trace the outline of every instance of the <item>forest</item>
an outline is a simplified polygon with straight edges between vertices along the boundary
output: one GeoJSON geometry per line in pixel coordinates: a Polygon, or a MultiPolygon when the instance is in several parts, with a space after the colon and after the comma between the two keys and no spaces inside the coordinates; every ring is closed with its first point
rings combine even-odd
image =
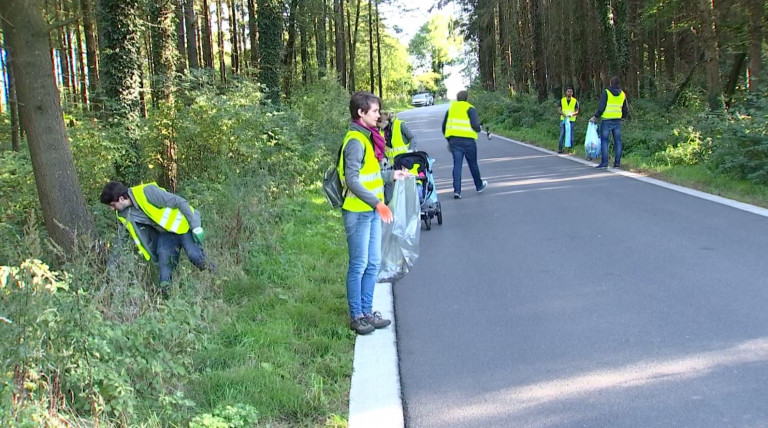
{"type": "Polygon", "coordinates": [[[3,0],[0,4],[0,76],[3,81],[0,114],[0,426],[190,426],[194,427],[281,426],[345,426],[354,337],[344,323],[346,252],[340,214],[327,208],[318,180],[335,155],[347,127],[349,93],[365,89],[382,97],[384,109],[405,110],[412,94],[427,90],[445,98],[449,71],[460,68],[486,127],[493,131],[553,149],[558,138],[556,102],[571,85],[583,106],[575,138],[583,142],[585,123],[611,76],[620,76],[632,112],[625,125],[625,168],[768,207],[768,150],[763,59],[765,1],[661,0],[436,0],[408,43],[401,42],[402,18],[412,5],[402,0],[3,0]],[[196,271],[186,260],[179,264],[170,298],[162,299],[155,291],[157,268],[141,259],[110,208],[99,202],[99,191],[111,179],[134,185],[151,181],[186,198],[201,213],[207,236],[204,249],[220,268],[216,273],[196,271]]]}

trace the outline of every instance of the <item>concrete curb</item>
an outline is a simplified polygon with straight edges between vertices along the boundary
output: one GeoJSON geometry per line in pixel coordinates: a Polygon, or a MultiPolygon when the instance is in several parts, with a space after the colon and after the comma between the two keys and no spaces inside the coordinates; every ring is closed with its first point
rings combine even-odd
{"type": "Polygon", "coordinates": [[[392,288],[392,283],[377,283],[374,292],[374,310],[380,311],[383,317],[393,320],[391,325],[364,336],[357,335],[355,346],[354,360],[350,394],[348,427],[352,428],[373,427],[404,428],[404,419],[401,396],[399,369],[396,341],[396,330],[392,288]]]}

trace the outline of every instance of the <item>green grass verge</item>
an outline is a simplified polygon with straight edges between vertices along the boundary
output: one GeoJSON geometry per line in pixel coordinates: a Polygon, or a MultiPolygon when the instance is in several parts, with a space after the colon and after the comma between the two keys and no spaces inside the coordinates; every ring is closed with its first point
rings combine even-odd
{"type": "Polygon", "coordinates": [[[203,351],[194,357],[200,377],[191,387],[190,398],[204,409],[212,410],[226,405],[247,404],[258,412],[261,422],[267,421],[273,426],[326,427],[346,426],[347,405],[353,357],[354,334],[346,326],[346,301],[344,283],[346,267],[346,250],[340,212],[329,208],[317,189],[272,206],[273,221],[250,248],[243,248],[248,260],[243,278],[222,280],[221,288],[224,300],[230,308],[228,316],[219,320],[203,351]],[[273,249],[266,253],[264,246],[269,246],[273,249]]]}

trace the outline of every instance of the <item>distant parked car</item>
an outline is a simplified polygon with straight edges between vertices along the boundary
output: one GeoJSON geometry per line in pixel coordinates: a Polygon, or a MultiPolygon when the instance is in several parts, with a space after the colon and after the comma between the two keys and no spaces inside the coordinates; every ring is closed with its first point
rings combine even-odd
{"type": "Polygon", "coordinates": [[[434,97],[429,93],[420,93],[413,96],[411,103],[414,106],[429,106],[434,105],[434,97]]]}

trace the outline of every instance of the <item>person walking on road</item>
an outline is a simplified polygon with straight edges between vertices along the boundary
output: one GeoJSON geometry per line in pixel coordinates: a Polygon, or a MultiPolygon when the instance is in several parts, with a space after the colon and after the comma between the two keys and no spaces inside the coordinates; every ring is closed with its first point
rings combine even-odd
{"type": "Polygon", "coordinates": [[[347,192],[342,208],[342,215],[347,238],[349,261],[346,283],[350,320],[350,328],[360,334],[367,334],[390,325],[391,321],[383,318],[380,313],[372,310],[374,288],[381,263],[382,221],[389,223],[394,219],[390,210],[384,202],[384,183],[380,162],[384,159],[385,147],[384,138],[376,127],[380,114],[381,99],[368,92],[355,92],[351,98],[349,106],[352,120],[342,146],[342,151],[337,168],[342,185],[347,192]]]}
{"type": "Polygon", "coordinates": [[[566,130],[565,126],[569,126],[570,141],[569,142],[568,147],[573,147],[573,126],[579,111],[579,104],[577,99],[573,96],[574,92],[573,87],[569,86],[565,92],[565,96],[560,101],[558,110],[560,114],[560,134],[558,146],[558,153],[563,153],[564,147],[564,142],[566,134],[566,130]]]}
{"type": "Polygon", "coordinates": [[[125,226],[145,260],[154,260],[158,262],[160,282],[159,287],[163,297],[167,297],[172,279],[172,272],[179,259],[179,251],[182,247],[192,263],[201,270],[206,269],[215,271],[215,265],[206,261],[206,256],[203,250],[204,231],[201,225],[200,213],[190,206],[187,200],[180,196],[166,191],[154,183],[143,184],[129,188],[119,181],[111,181],[105,185],[100,196],[100,201],[115,210],[119,221],[125,226]]]}
{"type": "Polygon", "coordinates": [[[626,95],[620,87],[620,80],[618,76],[613,76],[610,81],[610,87],[603,92],[600,97],[597,110],[594,116],[590,118],[590,122],[596,123],[598,119],[603,119],[600,125],[601,153],[601,162],[595,168],[607,168],[609,160],[609,137],[613,134],[614,152],[614,168],[619,168],[621,164],[622,146],[622,119],[629,115],[627,100],[626,95]]]}
{"type": "Polygon", "coordinates": [[[451,103],[442,124],[443,133],[448,142],[450,150],[453,156],[453,177],[454,199],[461,199],[461,180],[463,159],[466,158],[477,192],[482,193],[486,188],[488,184],[487,180],[482,180],[477,161],[477,148],[476,141],[481,128],[477,112],[474,106],[468,102],[468,93],[465,89],[457,93],[457,101],[451,103]]]}

